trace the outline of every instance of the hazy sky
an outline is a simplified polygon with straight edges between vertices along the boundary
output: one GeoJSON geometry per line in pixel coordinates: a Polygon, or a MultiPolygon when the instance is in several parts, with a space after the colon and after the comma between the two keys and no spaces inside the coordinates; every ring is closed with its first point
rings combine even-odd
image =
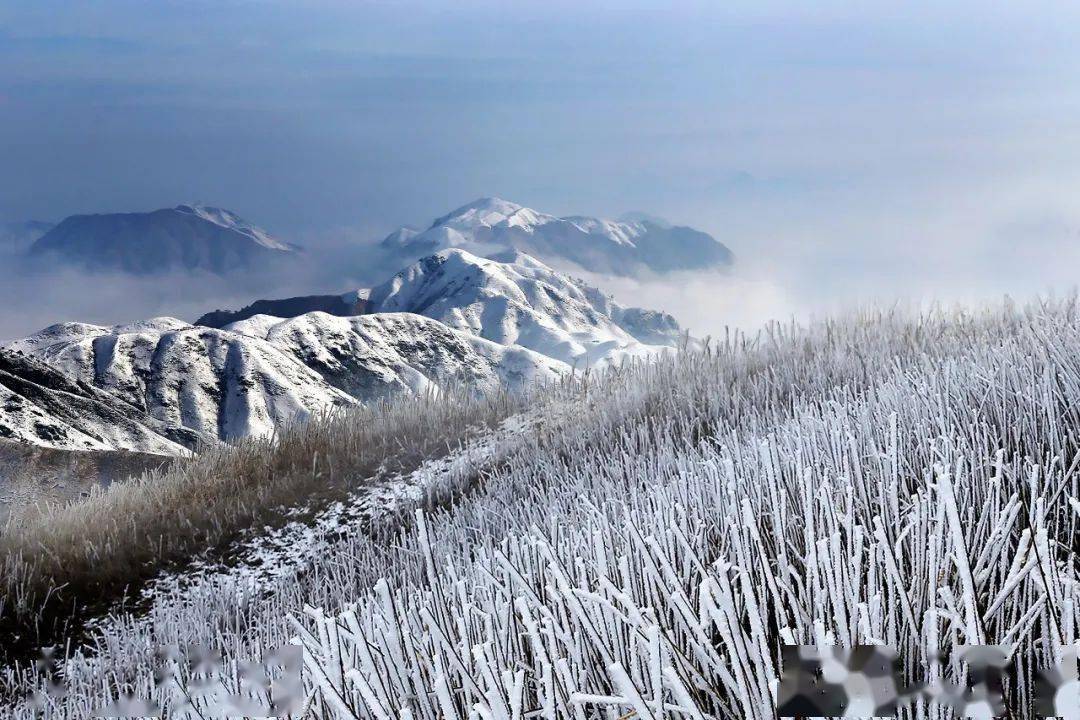
{"type": "MultiPolygon", "coordinates": [[[[70,213],[149,209],[191,200],[220,204],[292,240],[347,226],[366,238],[407,222],[418,224],[480,195],[499,195],[549,212],[612,215],[640,209],[707,230],[736,250],[767,314],[876,295],[955,297],[1067,287],[1080,275],[1080,15],[1064,3],[753,3],[535,2],[190,2],[6,0],[0,7],[0,219],[58,219],[70,213]]],[[[739,299],[705,281],[696,292],[726,297],[723,312],[739,299]]],[[[753,291],[736,292],[748,304],[753,291]]]]}

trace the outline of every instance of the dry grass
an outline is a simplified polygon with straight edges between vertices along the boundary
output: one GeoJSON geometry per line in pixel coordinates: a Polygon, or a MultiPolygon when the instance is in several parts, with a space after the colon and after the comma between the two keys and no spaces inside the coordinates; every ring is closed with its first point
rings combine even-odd
{"type": "Polygon", "coordinates": [[[56,640],[56,629],[88,611],[99,611],[168,564],[182,562],[225,544],[242,531],[280,521],[283,510],[309,504],[319,505],[381,475],[408,471],[425,459],[444,452],[522,407],[524,396],[501,393],[482,398],[465,391],[339,412],[305,426],[285,430],[277,439],[247,440],[233,446],[208,448],[194,460],[95,491],[84,500],[30,515],[21,524],[9,526],[0,538],[0,629],[17,630],[25,648],[56,640]]]}

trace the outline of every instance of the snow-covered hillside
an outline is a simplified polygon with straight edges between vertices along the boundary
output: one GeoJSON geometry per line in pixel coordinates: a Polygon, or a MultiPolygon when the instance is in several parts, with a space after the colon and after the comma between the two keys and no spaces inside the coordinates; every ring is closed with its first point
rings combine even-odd
{"type": "Polygon", "coordinates": [[[403,392],[419,393],[433,391],[448,383],[462,383],[481,392],[490,392],[501,386],[518,388],[553,380],[570,369],[564,364],[521,347],[502,345],[454,330],[428,318],[406,313],[388,313],[366,316],[340,317],[314,311],[288,320],[262,315],[227,326],[231,331],[264,339],[276,348],[291,354],[341,390],[365,401],[387,397],[403,392]]]}
{"type": "Polygon", "coordinates": [[[464,383],[485,392],[502,385],[517,387],[552,380],[571,369],[561,363],[519,347],[502,346],[447,327],[431,319],[405,313],[345,318],[315,311],[289,320],[260,315],[222,329],[199,327],[169,317],[110,327],[78,323],[57,324],[8,346],[33,356],[71,377],[108,392],[164,424],[187,428],[205,442],[271,435],[276,429],[332,409],[389,397],[396,394],[432,391],[447,383],[464,383]]]}
{"type": "Polygon", "coordinates": [[[30,337],[12,343],[9,347],[34,355],[65,374],[106,390],[164,423],[189,428],[206,441],[231,440],[252,435],[268,435],[283,425],[336,407],[355,404],[355,399],[336,389],[289,354],[258,338],[204,327],[195,327],[174,318],[156,318],[142,322],[108,327],[77,323],[56,324],[30,337]]]}
{"type": "MultiPolygon", "coordinates": [[[[910,720],[992,715],[984,694],[955,692],[973,678],[964,645],[1009,647],[1004,698],[1011,718],[1072,717],[1080,706],[1074,660],[1080,616],[1080,579],[1076,559],[1080,512],[1075,409],[1080,402],[1080,317],[1075,300],[908,317],[897,310],[774,330],[766,343],[735,336],[705,352],[678,353],[504,404],[470,437],[468,415],[446,422],[459,403],[428,400],[365,409],[365,422],[312,424],[288,447],[249,445],[198,459],[150,485],[119,487],[68,512],[47,515],[9,543],[8,558],[32,551],[53,565],[38,592],[70,602],[70,583],[118,567],[109,586],[152,563],[168,571],[143,597],[145,611],[128,612],[131,597],[92,627],[83,646],[71,631],[57,638],[66,693],[47,693],[52,676],[0,670],[0,691],[18,699],[32,686],[39,695],[15,702],[10,717],[28,720],[142,713],[98,710],[129,694],[158,704],[162,714],[266,716],[272,712],[232,709],[269,704],[243,665],[290,641],[303,645],[301,687],[291,692],[294,715],[324,718],[681,718],[757,720],[812,715],[883,716],[892,710],[865,702],[837,708],[853,685],[825,677],[818,689],[840,699],[826,708],[798,701],[782,645],[890,645],[903,685],[919,688],[946,686],[893,714],[910,720]],[[354,475],[353,494],[276,529],[243,521],[241,541],[184,568],[124,542],[134,527],[201,550],[204,541],[182,522],[160,529],[161,498],[236,492],[235,468],[291,467],[296,508],[311,507],[305,490],[364,453],[369,471],[354,475]],[[148,647],[213,647],[215,683],[183,661],[168,666],[177,682],[161,683],[160,661],[148,647]],[[424,452],[404,451],[446,427],[460,435],[424,452]],[[98,545],[70,541],[85,536],[112,540],[98,545]]],[[[217,512],[178,507],[196,526],[229,517],[237,498],[230,494],[217,512]]]]}
{"type": "Polygon", "coordinates": [[[309,295],[278,299],[264,299],[258,300],[236,311],[219,309],[206,313],[194,321],[195,325],[219,328],[259,315],[267,315],[284,318],[294,317],[310,312],[318,311],[340,316],[350,316],[362,314],[366,308],[366,300],[355,292],[345,295],[309,295]]]}
{"type": "Polygon", "coordinates": [[[184,455],[187,449],[179,443],[192,443],[195,437],[178,429],[171,429],[114,396],[85,383],[74,381],[36,359],[0,347],[0,439],[65,450],[129,450],[165,455],[184,455]]]}
{"type": "Polygon", "coordinates": [[[566,363],[587,366],[654,352],[661,346],[675,346],[680,338],[679,326],[669,314],[624,307],[597,289],[553,269],[533,257],[517,251],[503,252],[488,260],[460,249],[448,249],[424,258],[371,291],[368,300],[369,312],[410,312],[433,318],[444,324],[503,345],[516,344],[566,363]]]}
{"type": "Polygon", "coordinates": [[[137,274],[153,274],[176,270],[196,270],[222,274],[295,255],[297,247],[279,240],[229,211],[218,208],[193,205],[181,205],[176,207],[141,213],[120,213],[70,216],[40,237],[29,249],[31,258],[47,258],[88,268],[115,270],[137,274]]]}
{"type": "Polygon", "coordinates": [[[381,248],[402,265],[434,252],[449,248],[462,248],[484,257],[509,249],[519,250],[559,266],[569,265],[600,273],[635,275],[644,271],[663,272],[723,267],[733,263],[733,255],[729,249],[707,234],[687,227],[672,226],[644,219],[621,222],[581,216],[556,217],[498,198],[481,198],[435,220],[429,228],[421,232],[407,227],[399,229],[383,240],[381,248]]]}

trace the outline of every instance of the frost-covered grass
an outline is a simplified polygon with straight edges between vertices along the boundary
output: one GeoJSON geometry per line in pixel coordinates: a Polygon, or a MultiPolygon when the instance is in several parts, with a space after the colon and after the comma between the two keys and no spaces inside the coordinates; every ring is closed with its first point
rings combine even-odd
{"type": "MultiPolygon", "coordinates": [[[[412,718],[661,717],[771,718],[780,643],[887,643],[899,650],[910,680],[923,668],[956,678],[958,660],[948,651],[939,667],[931,657],[960,643],[1013,643],[1021,679],[1057,660],[1076,639],[1080,597],[1075,556],[1079,548],[1080,315],[1073,300],[1019,309],[1008,304],[983,313],[873,314],[806,327],[775,327],[754,339],[730,338],[705,350],[623,367],[555,391],[540,416],[496,440],[497,449],[441,478],[432,489],[441,498],[411,523],[396,516],[345,530],[303,572],[253,588],[225,576],[157,597],[145,618],[117,617],[100,627],[92,654],[77,652],[66,662],[70,694],[49,701],[46,717],[83,717],[121,691],[152,696],[153,647],[180,642],[213,645],[224,651],[226,670],[294,637],[304,644],[308,717],[412,718]]],[[[1031,717],[1028,682],[1007,688],[1014,717],[1031,717]]],[[[945,711],[918,709],[910,716],[947,717],[945,711]]],[[[7,683],[29,683],[31,675],[9,675],[7,683]]],[[[19,706],[13,716],[32,717],[30,706],[19,706]]]]}
{"type": "Polygon", "coordinates": [[[0,534],[0,642],[10,642],[16,632],[23,643],[55,639],[55,628],[80,617],[88,604],[91,611],[118,599],[166,565],[183,562],[231,540],[245,530],[282,520],[282,510],[309,503],[317,506],[387,474],[410,470],[429,457],[447,452],[472,433],[479,432],[522,408],[528,400],[521,394],[495,393],[483,398],[464,391],[459,394],[427,395],[402,404],[377,404],[328,416],[320,421],[286,430],[275,439],[248,439],[229,447],[210,447],[193,460],[148,473],[137,480],[96,489],[86,500],[27,515],[21,523],[9,523],[0,534]]]}

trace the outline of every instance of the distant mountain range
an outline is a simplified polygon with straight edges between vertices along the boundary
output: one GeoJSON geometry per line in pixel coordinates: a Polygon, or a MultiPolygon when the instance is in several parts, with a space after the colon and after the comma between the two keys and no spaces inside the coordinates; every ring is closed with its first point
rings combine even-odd
{"type": "Polygon", "coordinates": [[[223,310],[219,309],[205,314],[197,319],[194,324],[208,327],[223,328],[230,324],[250,318],[256,315],[265,315],[288,318],[311,312],[322,312],[337,316],[351,316],[363,314],[367,306],[366,299],[352,295],[317,295],[301,296],[276,300],[259,300],[237,311],[223,310]]]}
{"type": "Polygon", "coordinates": [[[29,249],[30,258],[64,263],[97,270],[111,270],[140,275],[150,275],[178,270],[199,271],[224,274],[296,255],[299,247],[277,239],[228,210],[196,205],[180,205],[174,208],[146,212],[70,216],[43,234],[29,249]]]}
{"type": "Polygon", "coordinates": [[[681,270],[696,270],[729,267],[734,261],[734,255],[728,248],[707,234],[687,227],[674,226],[640,213],[631,214],[624,222],[581,216],[556,217],[498,198],[481,198],[437,219],[424,231],[402,226],[381,242],[381,250],[396,260],[399,266],[444,249],[461,248],[481,257],[514,249],[560,267],[574,267],[597,273],[632,276],[648,272],[663,273],[681,270]]]}
{"type": "MultiPolygon", "coordinates": [[[[480,198],[433,221],[424,231],[404,226],[387,236],[367,259],[371,265],[395,270],[441,250],[460,248],[483,258],[514,249],[558,268],[624,276],[677,271],[725,268],[735,262],[733,252],[708,234],[688,227],[675,225],[643,213],[628,213],[617,221],[585,216],[557,217],[497,198],[480,198]]],[[[73,215],[54,226],[47,223],[19,223],[0,226],[0,240],[9,247],[28,248],[29,258],[93,269],[148,275],[182,271],[203,271],[222,275],[282,260],[295,261],[299,248],[272,235],[228,210],[203,205],[181,205],[149,212],[73,215]]],[[[223,324],[226,318],[207,318],[207,324],[223,324]]],[[[328,306],[328,312],[345,312],[328,306]]]]}
{"type": "MultiPolygon", "coordinates": [[[[112,326],[63,322],[11,343],[0,352],[0,439],[62,450],[122,450],[179,456],[200,445],[273,434],[283,427],[333,409],[411,393],[429,392],[463,384],[478,392],[550,381],[573,371],[652,354],[688,342],[674,318],[662,312],[624,306],[596,288],[556,268],[574,267],[615,274],[727,267],[732,253],[708,235],[640,215],[619,222],[580,217],[556,218],[495,198],[477,201],[436,220],[426,232],[398,230],[379,246],[404,268],[381,284],[344,293],[259,300],[237,311],[215,310],[193,324],[166,317],[112,326]]],[[[45,233],[27,251],[31,258],[52,258],[83,267],[148,275],[180,270],[224,274],[270,260],[295,258],[298,250],[228,211],[204,206],[183,205],[147,213],[71,216],[54,227],[22,228],[45,233]]]]}
{"type": "Polygon", "coordinates": [[[335,408],[460,385],[485,393],[500,387],[520,388],[553,380],[572,371],[654,353],[681,343],[679,324],[664,313],[622,306],[604,293],[514,250],[490,259],[452,248],[422,259],[379,286],[338,295],[260,301],[237,313],[213,312],[216,319],[244,316],[219,328],[192,325],[169,317],[109,327],[79,323],[59,323],[8,345],[6,353],[38,368],[45,394],[50,386],[68,396],[79,393],[99,403],[109,400],[114,410],[51,412],[55,419],[41,419],[20,408],[0,429],[8,438],[61,449],[124,449],[163,454],[183,452],[169,438],[185,437],[187,446],[268,435],[285,426],[335,408]],[[74,440],[61,440],[61,432],[48,429],[81,416],[92,418],[89,430],[77,426],[66,432],[74,440]],[[331,305],[348,316],[308,310],[312,304],[331,305]],[[285,317],[253,312],[271,308],[285,317]]]}

